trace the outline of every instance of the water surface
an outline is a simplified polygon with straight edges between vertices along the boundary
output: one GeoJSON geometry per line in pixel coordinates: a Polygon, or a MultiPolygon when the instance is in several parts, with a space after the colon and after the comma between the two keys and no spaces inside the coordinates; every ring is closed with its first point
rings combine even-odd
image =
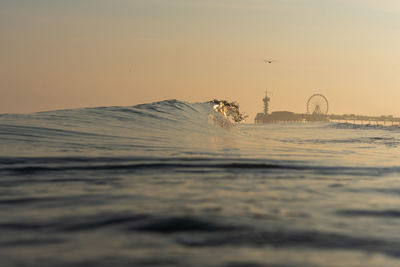
{"type": "Polygon", "coordinates": [[[0,114],[0,259],[4,266],[289,266],[400,266],[400,163],[400,128],[394,127],[330,123],[288,124],[232,124],[213,110],[209,103],[191,103],[170,100],[130,107],[107,107],[54,111],[24,115],[0,114]]]}

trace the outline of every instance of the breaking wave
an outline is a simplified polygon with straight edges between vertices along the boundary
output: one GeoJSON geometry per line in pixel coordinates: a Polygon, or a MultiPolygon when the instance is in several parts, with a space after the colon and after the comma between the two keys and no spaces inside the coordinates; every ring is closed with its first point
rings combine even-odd
{"type": "Polygon", "coordinates": [[[235,122],[242,121],[244,117],[239,111],[238,106],[230,106],[229,102],[222,101],[219,109],[215,108],[215,102],[195,103],[189,103],[176,100],[168,100],[147,104],[142,104],[130,107],[120,107],[116,106],[52,111],[21,115],[17,114],[6,114],[0,115],[0,142],[6,144],[9,155],[21,155],[20,147],[31,147],[22,154],[43,154],[42,147],[49,154],[60,153],[76,154],[83,152],[87,154],[103,152],[133,152],[139,150],[153,151],[158,150],[172,150],[177,147],[186,147],[197,148],[204,147],[212,137],[227,136],[226,131],[234,128],[235,122]]]}

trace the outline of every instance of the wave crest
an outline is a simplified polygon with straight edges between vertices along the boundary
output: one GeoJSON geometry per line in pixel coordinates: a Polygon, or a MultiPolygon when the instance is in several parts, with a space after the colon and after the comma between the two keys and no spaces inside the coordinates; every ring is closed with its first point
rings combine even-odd
{"type": "Polygon", "coordinates": [[[213,105],[213,109],[221,114],[226,118],[231,119],[235,122],[241,122],[245,120],[248,116],[244,113],[239,112],[239,104],[236,102],[229,102],[225,100],[219,100],[215,99],[209,102],[213,105]]]}

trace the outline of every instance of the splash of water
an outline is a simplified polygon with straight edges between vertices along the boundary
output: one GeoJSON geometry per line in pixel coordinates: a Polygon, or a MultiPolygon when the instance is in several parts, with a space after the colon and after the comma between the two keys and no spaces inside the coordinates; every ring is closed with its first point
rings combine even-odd
{"type": "Polygon", "coordinates": [[[239,104],[236,102],[229,102],[225,100],[219,100],[215,99],[210,101],[212,105],[214,110],[221,114],[228,119],[232,120],[235,122],[242,122],[248,117],[245,113],[241,113],[239,109],[239,104]]]}

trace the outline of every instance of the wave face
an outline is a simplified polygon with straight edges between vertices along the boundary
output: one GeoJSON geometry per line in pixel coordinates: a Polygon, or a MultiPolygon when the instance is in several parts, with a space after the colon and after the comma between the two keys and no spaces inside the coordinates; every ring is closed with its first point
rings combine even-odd
{"type": "Polygon", "coordinates": [[[126,107],[103,107],[53,111],[22,115],[0,114],[0,260],[6,266],[278,266],[400,266],[400,240],[397,235],[400,216],[400,129],[396,127],[331,123],[255,124],[235,123],[223,114],[231,113],[220,106],[215,110],[216,100],[205,103],[189,103],[175,100],[126,107]]]}
{"type": "Polygon", "coordinates": [[[201,103],[193,104],[172,100],[168,100],[150,104],[144,104],[131,107],[108,107],[90,108],[44,112],[27,115],[0,115],[0,138],[7,155],[26,156],[51,155],[121,155],[125,153],[129,155],[141,155],[149,153],[153,155],[154,150],[161,154],[169,154],[173,151],[189,149],[200,149],[206,146],[210,136],[220,136],[225,134],[221,128],[233,128],[232,123],[222,115],[214,111],[210,103],[201,103]]]}

